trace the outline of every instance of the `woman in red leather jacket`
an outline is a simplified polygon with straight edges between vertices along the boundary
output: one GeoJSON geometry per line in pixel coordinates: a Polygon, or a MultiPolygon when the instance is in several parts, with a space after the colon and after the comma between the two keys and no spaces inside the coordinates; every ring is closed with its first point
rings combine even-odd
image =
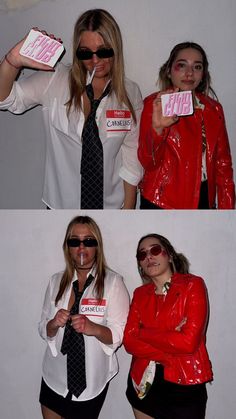
{"type": "Polygon", "coordinates": [[[185,42],[175,46],[171,52],[168,60],[160,69],[159,76],[160,92],[152,94],[145,99],[140,129],[140,137],[138,153],[139,159],[144,169],[144,176],[140,186],[141,192],[141,209],[210,209],[214,208],[223,209],[233,209],[235,205],[235,189],[233,179],[233,173],[230,149],[223,110],[219,102],[208,95],[217,97],[210,85],[210,78],[206,53],[200,45],[190,42],[185,42]],[[161,96],[165,93],[174,93],[178,91],[192,91],[193,103],[193,114],[186,116],[163,116],[161,102],[161,96]]]}
{"type": "Polygon", "coordinates": [[[140,239],[137,249],[137,263],[144,284],[135,290],[124,334],[124,345],[127,351],[133,355],[126,394],[131,405],[136,419],[204,419],[207,399],[206,383],[213,379],[213,374],[205,343],[209,311],[207,292],[203,279],[188,272],[189,264],[185,256],[176,252],[170,242],[163,236],[156,234],[150,234],[140,239]]]}

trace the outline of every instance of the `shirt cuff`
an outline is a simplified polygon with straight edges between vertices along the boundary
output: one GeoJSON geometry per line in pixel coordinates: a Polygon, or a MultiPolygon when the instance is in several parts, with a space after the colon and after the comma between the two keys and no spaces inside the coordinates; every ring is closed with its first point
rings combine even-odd
{"type": "Polygon", "coordinates": [[[137,186],[142,178],[142,170],[140,165],[140,173],[135,175],[136,174],[132,173],[124,167],[123,166],[120,168],[119,175],[120,177],[128,183],[134,186],[137,186]]]}
{"type": "Polygon", "coordinates": [[[105,344],[101,342],[100,341],[101,346],[105,353],[109,356],[113,354],[122,343],[120,336],[119,331],[113,330],[110,326],[110,331],[111,329],[113,343],[111,344],[105,344]]]}
{"type": "Polygon", "coordinates": [[[55,337],[51,338],[47,337],[47,343],[51,351],[53,357],[56,357],[58,353],[56,346],[56,339],[55,337]]]}
{"type": "Polygon", "coordinates": [[[0,101],[0,109],[7,109],[12,105],[14,100],[13,89],[12,89],[8,97],[4,98],[6,99],[2,101],[0,101]]]}

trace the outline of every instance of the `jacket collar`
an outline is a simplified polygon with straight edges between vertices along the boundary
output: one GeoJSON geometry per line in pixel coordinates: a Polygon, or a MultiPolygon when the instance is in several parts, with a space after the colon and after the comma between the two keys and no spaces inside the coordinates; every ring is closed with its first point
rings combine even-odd
{"type": "MultiPolygon", "coordinates": [[[[190,274],[186,274],[174,273],[171,278],[171,283],[170,290],[168,291],[168,295],[170,291],[174,286],[175,291],[177,289],[181,289],[185,288],[186,284],[186,280],[188,276],[189,277],[190,274]]],[[[145,284],[146,290],[146,292],[149,294],[153,294],[151,293],[155,292],[155,285],[153,282],[149,282],[151,283],[145,284]]]]}

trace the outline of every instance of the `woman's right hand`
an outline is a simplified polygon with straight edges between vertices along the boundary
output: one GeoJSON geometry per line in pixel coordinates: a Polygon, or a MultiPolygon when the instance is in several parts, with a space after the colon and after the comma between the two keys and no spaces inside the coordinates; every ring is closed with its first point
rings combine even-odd
{"type": "Polygon", "coordinates": [[[60,309],[56,314],[53,319],[51,319],[47,324],[47,328],[46,326],[47,332],[47,336],[52,337],[54,337],[57,333],[57,332],[60,327],[64,327],[70,317],[70,310],[60,309]]]}
{"type": "MultiPolygon", "coordinates": [[[[21,68],[25,67],[40,70],[49,71],[53,71],[52,67],[48,65],[40,63],[31,59],[20,54],[20,50],[25,41],[26,37],[27,39],[28,34],[20,41],[6,54],[7,58],[11,64],[17,68],[21,68]]],[[[45,35],[47,35],[55,39],[54,35],[48,35],[46,32],[35,27],[33,29],[38,31],[45,35]]]]}
{"type": "Polygon", "coordinates": [[[51,319],[52,325],[52,327],[58,328],[59,327],[64,327],[68,320],[69,320],[70,316],[70,310],[60,309],[56,314],[52,320],[51,319]]]}
{"type": "Polygon", "coordinates": [[[162,109],[161,100],[161,96],[164,94],[174,93],[179,90],[177,89],[173,89],[171,90],[158,92],[156,97],[153,103],[152,125],[152,126],[154,130],[155,130],[158,135],[161,135],[164,128],[167,128],[177,122],[179,118],[178,117],[177,115],[169,116],[163,116],[162,109]]]}

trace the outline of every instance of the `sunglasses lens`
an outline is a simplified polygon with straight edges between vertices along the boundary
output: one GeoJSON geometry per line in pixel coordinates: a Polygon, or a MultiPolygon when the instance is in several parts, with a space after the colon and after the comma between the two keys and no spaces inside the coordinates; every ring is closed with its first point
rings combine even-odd
{"type": "Polygon", "coordinates": [[[82,50],[78,48],[76,52],[76,57],[77,55],[78,60],[89,60],[91,59],[93,55],[92,51],[86,50],[82,50]]]}
{"type": "Polygon", "coordinates": [[[159,245],[153,245],[155,246],[151,247],[150,252],[152,255],[156,256],[162,252],[162,247],[159,245]]]}
{"type": "Polygon", "coordinates": [[[98,50],[97,49],[96,55],[100,58],[110,58],[114,56],[114,50],[111,48],[102,48],[98,50]]]}
{"type": "Polygon", "coordinates": [[[145,260],[147,253],[146,251],[138,251],[136,256],[138,261],[142,261],[145,260]]]}
{"type": "Polygon", "coordinates": [[[72,239],[68,239],[67,242],[68,247],[79,247],[81,242],[80,240],[75,238],[70,238],[72,239]]]}
{"type": "Polygon", "coordinates": [[[97,247],[98,243],[96,239],[90,238],[86,238],[88,239],[83,240],[83,243],[85,247],[97,247]]]}

